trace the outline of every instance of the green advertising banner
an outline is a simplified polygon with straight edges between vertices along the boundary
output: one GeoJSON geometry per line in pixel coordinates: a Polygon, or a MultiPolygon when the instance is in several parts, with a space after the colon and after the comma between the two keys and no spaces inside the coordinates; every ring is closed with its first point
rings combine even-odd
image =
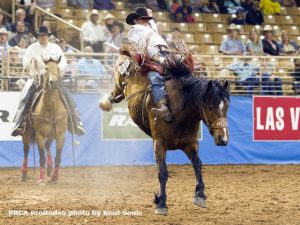
{"type": "MultiPolygon", "coordinates": [[[[132,120],[130,116],[128,111],[127,102],[123,101],[122,103],[114,104],[112,110],[109,112],[102,112],[102,123],[101,130],[102,140],[150,140],[152,139],[139,129],[139,128],[132,120]]],[[[199,133],[199,139],[203,140],[202,139],[202,124],[201,122],[199,133]]]]}

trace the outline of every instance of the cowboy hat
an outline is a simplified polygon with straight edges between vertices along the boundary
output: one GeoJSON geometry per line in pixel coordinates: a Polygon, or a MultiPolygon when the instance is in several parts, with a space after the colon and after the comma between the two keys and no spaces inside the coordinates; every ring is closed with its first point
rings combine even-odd
{"type": "Polygon", "coordinates": [[[7,32],[6,28],[2,27],[1,29],[0,27],[0,34],[7,34],[8,36],[8,30],[7,32]]]}
{"type": "Polygon", "coordinates": [[[46,35],[51,36],[52,33],[49,33],[48,28],[46,26],[42,26],[40,27],[38,32],[35,32],[36,35],[46,35]]]}
{"type": "Polygon", "coordinates": [[[90,14],[91,15],[98,15],[99,17],[99,14],[98,10],[94,9],[93,9],[90,14]]]}
{"type": "Polygon", "coordinates": [[[269,32],[274,32],[274,30],[271,25],[266,25],[262,31],[262,33],[269,32]]]}
{"type": "Polygon", "coordinates": [[[137,8],[135,12],[128,15],[126,19],[126,23],[130,25],[135,25],[134,20],[138,18],[144,18],[149,20],[154,18],[152,17],[150,17],[146,8],[144,7],[140,7],[142,8],[137,8]]]}
{"type": "Polygon", "coordinates": [[[114,17],[112,14],[108,13],[108,15],[107,13],[103,19],[104,21],[110,19],[115,19],[115,15],[114,17]]]}
{"type": "Polygon", "coordinates": [[[240,31],[240,28],[235,24],[230,24],[230,25],[227,30],[227,31],[234,30],[240,31]]]}

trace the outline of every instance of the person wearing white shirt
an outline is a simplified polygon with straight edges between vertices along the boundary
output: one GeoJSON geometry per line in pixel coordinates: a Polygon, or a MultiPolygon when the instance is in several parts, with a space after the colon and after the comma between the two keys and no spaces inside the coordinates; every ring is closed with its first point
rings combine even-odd
{"type": "MultiPolygon", "coordinates": [[[[59,60],[59,65],[60,73],[62,74],[67,65],[66,59],[60,47],[56,44],[49,42],[49,37],[52,33],[48,33],[47,27],[42,26],[37,34],[38,38],[38,42],[31,44],[25,51],[23,59],[23,68],[30,68],[30,74],[37,76],[43,77],[46,72],[44,60],[59,60]]],[[[22,135],[25,131],[25,118],[27,118],[35,93],[40,90],[42,85],[36,78],[34,80],[30,79],[27,82],[24,88],[22,98],[19,104],[17,113],[16,114],[14,120],[16,124],[11,135],[14,136],[22,135]]],[[[74,127],[74,132],[79,135],[83,135],[85,132],[77,112],[75,104],[67,90],[62,84],[61,82],[56,83],[58,84],[62,93],[59,94],[63,95],[66,99],[66,103],[70,109],[70,113],[75,126],[74,127]]],[[[69,125],[69,130],[72,131],[71,127],[69,125]]]]}
{"type": "MultiPolygon", "coordinates": [[[[158,34],[156,25],[154,19],[149,15],[149,11],[151,13],[147,8],[142,7],[137,9],[134,13],[129,14],[126,19],[126,23],[133,26],[128,33],[128,37],[129,41],[133,43],[137,47],[139,52],[147,53],[149,58],[154,60],[163,65],[165,58],[160,52],[164,49],[168,48],[166,41],[158,34]]],[[[152,108],[151,111],[154,117],[158,118],[162,118],[166,121],[171,121],[171,113],[167,105],[166,90],[165,91],[164,77],[156,71],[149,71],[147,76],[151,83],[152,91],[152,95],[154,102],[157,106],[157,108],[152,108]]]]}
{"type": "Polygon", "coordinates": [[[83,24],[81,28],[82,30],[82,37],[85,45],[89,45],[93,47],[94,52],[103,52],[103,42],[107,41],[106,40],[105,34],[104,32],[104,28],[102,25],[98,24],[99,15],[98,11],[94,9],[91,13],[90,20],[89,20],[84,23],[83,24]]]}

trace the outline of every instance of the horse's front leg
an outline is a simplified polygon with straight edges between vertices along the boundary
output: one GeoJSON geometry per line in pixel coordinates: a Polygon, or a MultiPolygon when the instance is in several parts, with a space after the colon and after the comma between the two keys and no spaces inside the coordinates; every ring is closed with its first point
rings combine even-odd
{"type": "Polygon", "coordinates": [[[51,151],[50,147],[53,140],[51,139],[47,139],[45,143],[46,153],[47,169],[47,176],[50,176],[52,172],[52,167],[53,163],[51,151]]]}
{"type": "Polygon", "coordinates": [[[30,143],[31,133],[32,133],[30,129],[28,129],[22,137],[23,145],[24,157],[21,169],[22,174],[21,181],[27,181],[28,177],[28,158],[30,143]]]}
{"type": "Polygon", "coordinates": [[[65,139],[65,134],[61,134],[63,135],[57,135],[56,138],[56,151],[55,162],[54,160],[55,167],[51,175],[51,182],[56,182],[58,180],[59,176],[59,169],[61,161],[61,155],[65,139]]]}
{"type": "Polygon", "coordinates": [[[155,197],[154,201],[156,205],[156,207],[155,214],[162,215],[167,215],[168,213],[168,209],[166,203],[167,198],[166,191],[166,185],[168,178],[168,172],[166,162],[166,149],[163,147],[162,142],[155,140],[154,143],[154,148],[156,160],[158,168],[158,177],[160,184],[160,193],[158,197],[155,193],[155,197]]]}
{"type": "Polygon", "coordinates": [[[40,159],[40,174],[38,182],[40,185],[44,185],[45,183],[45,165],[46,161],[45,154],[45,137],[39,134],[37,134],[36,137],[36,142],[38,146],[40,159]]]}
{"type": "Polygon", "coordinates": [[[191,161],[192,164],[195,172],[197,183],[196,182],[196,187],[194,199],[193,201],[194,203],[195,204],[204,208],[206,207],[206,197],[204,193],[205,186],[203,181],[202,174],[202,163],[198,155],[198,141],[195,141],[187,146],[183,149],[186,154],[191,161]]]}

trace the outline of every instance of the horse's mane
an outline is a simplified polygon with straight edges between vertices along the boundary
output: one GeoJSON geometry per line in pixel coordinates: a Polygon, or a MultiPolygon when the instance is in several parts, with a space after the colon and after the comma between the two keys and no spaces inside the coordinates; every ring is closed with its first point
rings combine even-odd
{"type": "Polygon", "coordinates": [[[219,81],[215,80],[210,81],[205,77],[196,78],[186,65],[184,63],[177,61],[173,61],[173,63],[169,64],[168,67],[171,77],[175,78],[181,82],[182,86],[183,108],[188,111],[197,108],[205,102],[209,103],[213,107],[217,107],[221,101],[227,99],[229,102],[230,96],[228,90],[223,87],[219,81]],[[211,86],[208,91],[209,84],[211,86]]]}

